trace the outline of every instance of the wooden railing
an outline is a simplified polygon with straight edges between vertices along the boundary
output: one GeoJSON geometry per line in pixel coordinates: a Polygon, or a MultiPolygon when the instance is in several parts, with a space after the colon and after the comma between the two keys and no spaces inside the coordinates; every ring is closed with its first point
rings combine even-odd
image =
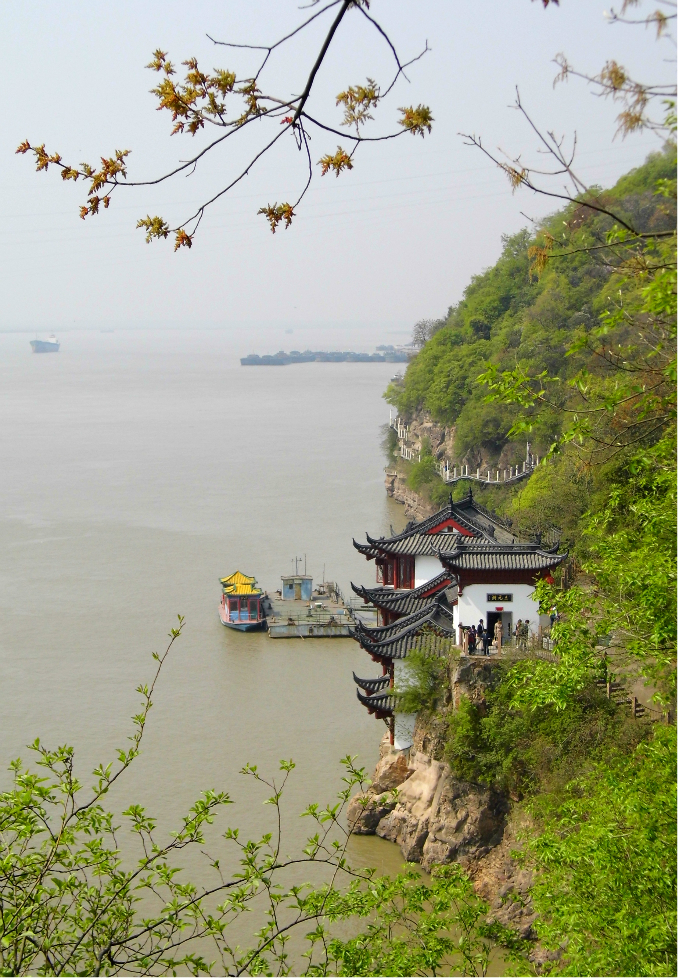
{"type": "Polygon", "coordinates": [[[626,695],[626,690],[622,682],[611,679],[609,680],[599,680],[596,684],[600,690],[604,689],[608,699],[620,706],[629,705],[632,717],[636,719],[646,718],[652,722],[658,722],[671,723],[673,718],[670,710],[659,710],[642,703],[636,695],[626,695]]]}

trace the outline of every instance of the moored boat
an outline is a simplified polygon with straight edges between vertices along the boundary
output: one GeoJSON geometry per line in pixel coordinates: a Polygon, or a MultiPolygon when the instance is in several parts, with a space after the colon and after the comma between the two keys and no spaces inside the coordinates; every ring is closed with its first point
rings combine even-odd
{"type": "Polygon", "coordinates": [[[59,352],[60,344],[54,333],[46,340],[42,340],[36,339],[29,342],[34,353],[59,352]]]}
{"type": "Polygon", "coordinates": [[[265,630],[267,626],[266,612],[269,605],[268,597],[257,585],[256,578],[242,574],[239,570],[229,576],[220,580],[222,587],[222,597],[218,615],[223,625],[241,631],[265,630]]]}

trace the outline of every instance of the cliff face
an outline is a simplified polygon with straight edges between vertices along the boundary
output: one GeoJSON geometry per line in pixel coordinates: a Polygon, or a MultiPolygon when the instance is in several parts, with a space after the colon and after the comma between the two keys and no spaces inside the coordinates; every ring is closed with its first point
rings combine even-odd
{"type": "MultiPolygon", "coordinates": [[[[493,919],[515,928],[524,937],[532,936],[533,912],[529,895],[531,874],[515,862],[510,853],[517,845],[509,797],[489,787],[457,779],[443,758],[445,718],[417,722],[413,747],[406,751],[396,751],[385,736],[372,783],[366,792],[352,797],[348,811],[349,825],[356,834],[375,834],[399,845],[406,861],[420,863],[427,872],[433,865],[457,862],[464,866],[474,880],[477,892],[490,904],[493,919]]],[[[485,691],[493,682],[491,663],[461,656],[451,676],[448,699],[453,710],[465,695],[481,705],[485,691]]]]}
{"type": "Polygon", "coordinates": [[[459,455],[456,443],[456,427],[443,425],[433,420],[427,412],[419,410],[409,416],[407,422],[407,447],[417,456],[427,440],[430,445],[432,453],[439,461],[447,460],[450,464],[467,465],[470,471],[502,470],[523,460],[525,445],[507,441],[498,456],[496,450],[480,443],[459,455]]]}
{"type": "Polygon", "coordinates": [[[413,416],[408,425],[408,444],[415,452],[420,452],[426,440],[430,445],[433,455],[440,459],[446,458],[452,459],[454,452],[455,427],[446,427],[436,422],[427,414],[423,412],[413,416]]]}
{"type": "Polygon", "coordinates": [[[386,493],[391,497],[405,506],[405,514],[408,520],[421,521],[436,512],[439,507],[435,506],[409,488],[405,474],[399,471],[391,471],[387,472],[385,481],[386,493]]]}

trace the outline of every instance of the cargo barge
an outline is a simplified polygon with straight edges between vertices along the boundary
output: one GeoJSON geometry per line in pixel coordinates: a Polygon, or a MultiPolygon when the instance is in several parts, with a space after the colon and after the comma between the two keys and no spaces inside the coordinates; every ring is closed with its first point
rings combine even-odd
{"type": "Polygon", "coordinates": [[[41,340],[37,339],[30,341],[30,343],[33,353],[38,353],[59,352],[60,348],[60,343],[53,333],[47,340],[41,340]]]}

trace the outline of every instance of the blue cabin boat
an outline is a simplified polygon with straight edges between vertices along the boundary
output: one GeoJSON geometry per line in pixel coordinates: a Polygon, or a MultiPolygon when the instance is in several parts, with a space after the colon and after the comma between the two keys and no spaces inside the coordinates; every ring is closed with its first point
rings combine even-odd
{"type": "Polygon", "coordinates": [[[267,622],[264,605],[269,603],[261,589],[256,586],[256,579],[236,571],[230,576],[220,580],[222,587],[222,597],[219,612],[220,619],[223,625],[241,631],[266,630],[267,622]]]}

